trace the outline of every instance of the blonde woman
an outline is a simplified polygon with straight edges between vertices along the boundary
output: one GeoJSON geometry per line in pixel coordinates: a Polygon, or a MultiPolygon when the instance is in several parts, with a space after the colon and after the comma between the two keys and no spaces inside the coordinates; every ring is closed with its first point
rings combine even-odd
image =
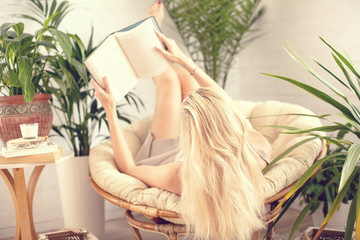
{"type": "MultiPolygon", "coordinates": [[[[151,127],[148,136],[134,160],[117,121],[116,106],[112,91],[108,86],[108,81],[104,79],[106,90],[102,89],[92,80],[96,96],[105,108],[110,130],[112,145],[117,166],[120,172],[136,177],[149,186],[161,188],[181,196],[181,213],[187,225],[195,227],[195,238],[212,239],[249,239],[252,232],[261,228],[262,224],[261,218],[264,208],[263,184],[264,180],[261,170],[268,164],[271,153],[271,148],[268,142],[260,133],[253,129],[250,123],[239,111],[234,102],[223,89],[219,86],[189,58],[182,53],[174,41],[166,37],[162,33],[157,33],[159,38],[164,42],[168,50],[156,49],[170,61],[177,64],[153,79],[156,87],[156,105],[151,127]]],[[[161,24],[163,5],[160,1],[150,7],[149,14],[154,15],[161,24]]]]}

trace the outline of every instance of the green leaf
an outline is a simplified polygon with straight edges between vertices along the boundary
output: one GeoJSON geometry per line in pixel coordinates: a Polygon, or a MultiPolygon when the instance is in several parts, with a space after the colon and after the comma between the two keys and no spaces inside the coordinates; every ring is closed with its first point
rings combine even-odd
{"type": "Polygon", "coordinates": [[[53,19],[60,13],[57,12],[55,13],[45,20],[43,27],[46,28],[47,28],[52,19],[53,19]]]}
{"type": "Polygon", "coordinates": [[[355,169],[357,170],[353,171],[348,180],[345,184],[341,191],[339,192],[329,210],[327,216],[326,214],[325,218],[318,231],[314,238],[316,239],[320,236],[321,232],[325,229],[326,226],[332,218],[338,209],[349,187],[353,179],[360,169],[355,169]]]}
{"type": "Polygon", "coordinates": [[[55,0],[53,0],[50,8],[49,13],[51,16],[54,12],[55,8],[57,4],[57,1],[55,0]]]}
{"type": "Polygon", "coordinates": [[[313,87],[308,85],[289,78],[281,76],[263,73],[265,75],[281,79],[301,88],[315,96],[333,106],[342,112],[343,114],[352,119],[355,119],[351,111],[345,106],[331,97],[327,94],[313,87]]]}
{"type": "Polygon", "coordinates": [[[330,47],[341,60],[354,74],[355,76],[356,74],[357,78],[360,78],[360,74],[350,62],[341,54],[336,50],[322,38],[320,37],[321,40],[329,47],[330,47]]]}
{"type": "Polygon", "coordinates": [[[271,227],[269,228],[268,229],[267,233],[265,235],[266,237],[270,233],[272,229],[277,223],[285,213],[287,210],[299,195],[300,193],[300,191],[297,191],[296,193],[289,198],[283,206],[283,207],[279,215],[275,220],[271,227]]]}
{"type": "Polygon", "coordinates": [[[73,65],[82,79],[84,82],[85,80],[86,85],[88,84],[89,78],[87,74],[87,71],[84,65],[85,64],[80,63],[80,62],[73,58],[72,57],[71,63],[72,67],[73,65]]]}
{"type": "Polygon", "coordinates": [[[35,34],[37,42],[38,41],[39,41],[43,40],[44,34],[50,29],[46,28],[42,28],[40,29],[35,34]]]}
{"type": "Polygon", "coordinates": [[[92,51],[93,49],[93,38],[94,32],[94,28],[92,25],[91,32],[91,33],[88,45],[86,50],[89,55],[92,51]]]}
{"type": "Polygon", "coordinates": [[[77,52],[81,57],[76,58],[81,62],[83,62],[85,60],[86,56],[85,47],[83,43],[80,38],[76,35],[71,34],[67,34],[75,41],[75,47],[76,47],[73,51],[76,53],[74,54],[75,56],[77,52]]]}
{"type": "Polygon", "coordinates": [[[59,128],[60,127],[58,127],[54,125],[52,125],[52,130],[53,130],[60,136],[64,138],[65,137],[61,132],[59,128]]]}
{"type": "Polygon", "coordinates": [[[340,130],[348,130],[348,127],[347,127],[343,125],[335,125],[331,126],[326,126],[311,128],[307,129],[303,129],[293,130],[289,132],[285,132],[283,133],[290,134],[300,134],[312,132],[318,131],[323,132],[334,132],[340,130]]]}
{"type": "Polygon", "coordinates": [[[8,30],[13,27],[16,23],[5,23],[1,25],[0,30],[0,36],[1,38],[5,38],[7,35],[8,30]]]}
{"type": "Polygon", "coordinates": [[[356,129],[356,131],[360,133],[360,124],[358,122],[348,118],[348,117],[342,114],[338,114],[339,117],[343,118],[356,129]]]}
{"type": "Polygon", "coordinates": [[[35,94],[35,88],[32,82],[32,70],[30,62],[27,58],[23,58],[23,57],[19,59],[19,81],[23,91],[24,99],[25,102],[32,102],[34,94],[35,94]]]}
{"type": "Polygon", "coordinates": [[[65,54],[68,60],[70,61],[72,54],[72,44],[69,36],[62,32],[56,29],[51,29],[51,31],[55,36],[55,37],[59,43],[65,54]]]}
{"type": "Polygon", "coordinates": [[[331,75],[344,86],[348,89],[350,90],[350,87],[343,81],[332,72],[327,68],[316,60],[312,58],[315,63],[316,63],[327,72],[331,75]]]}
{"type": "MultiPolygon", "coordinates": [[[[299,215],[294,224],[290,234],[289,237],[290,240],[291,238],[298,228],[306,215],[309,211],[312,206],[319,201],[319,197],[322,193],[322,191],[321,191],[316,194],[315,195],[306,205],[299,215]]],[[[323,186],[322,190],[326,189],[329,185],[331,185],[335,182],[336,182],[339,177],[335,178],[333,178],[324,186],[323,186]]]]}
{"type": "MultiPolygon", "coordinates": [[[[346,225],[345,234],[345,238],[343,239],[347,239],[351,240],[352,235],[356,218],[357,212],[357,195],[355,195],[355,197],[352,201],[350,207],[348,215],[348,217],[346,225]]],[[[359,192],[359,191],[360,190],[356,191],[359,192]]]]}
{"type": "Polygon", "coordinates": [[[298,228],[305,217],[314,203],[317,199],[315,198],[313,198],[304,208],[300,213],[293,226],[288,239],[290,240],[295,233],[298,228]]]}
{"type": "Polygon", "coordinates": [[[48,41],[39,41],[36,43],[40,46],[42,46],[56,50],[57,49],[56,47],[52,42],[48,41]]]}
{"type": "Polygon", "coordinates": [[[10,61],[12,65],[15,65],[16,52],[11,48],[9,50],[9,55],[10,61]]]}
{"type": "Polygon", "coordinates": [[[12,27],[18,36],[18,39],[21,39],[22,33],[23,35],[24,27],[24,23],[20,22],[16,24],[12,27]]]}
{"type": "Polygon", "coordinates": [[[318,74],[303,60],[298,56],[294,50],[290,48],[293,54],[292,54],[285,48],[284,48],[285,50],[288,54],[291,57],[297,62],[304,67],[307,71],[324,84],[336,94],[341,97],[341,98],[346,99],[345,95],[342,93],[327,81],[325,80],[318,74]]]}
{"type": "Polygon", "coordinates": [[[359,91],[354,84],[350,76],[347,71],[344,67],[339,59],[333,54],[332,55],[335,61],[339,67],[342,71],[348,82],[350,86],[352,91],[356,94],[357,97],[360,101],[360,93],[359,91]]]}
{"type": "Polygon", "coordinates": [[[98,108],[97,101],[98,100],[94,100],[91,105],[90,109],[90,113],[94,114],[95,113],[96,113],[98,108]]]}
{"type": "Polygon", "coordinates": [[[348,181],[349,178],[353,172],[356,166],[359,161],[360,157],[360,144],[358,143],[354,143],[349,149],[347,155],[343,168],[341,177],[339,185],[339,189],[338,192],[342,191],[343,188],[348,181]]]}
{"type": "Polygon", "coordinates": [[[18,16],[22,18],[37,22],[38,24],[42,25],[42,21],[32,16],[24,14],[19,14],[18,16]]]}
{"type": "MultiPolygon", "coordinates": [[[[360,192],[359,188],[357,189],[356,202],[356,239],[360,239],[360,192]]],[[[352,230],[351,228],[351,234],[352,232],[353,228],[352,230]]],[[[358,187],[359,185],[360,185],[359,183],[358,187]]],[[[359,180],[360,182],[360,179],[359,180]]]]}
{"type": "Polygon", "coordinates": [[[310,141],[312,141],[316,139],[318,139],[318,137],[309,137],[297,143],[290,147],[275,158],[262,170],[263,172],[264,173],[268,171],[272,166],[284,157],[292,151],[298,147],[310,141]]]}
{"type": "Polygon", "coordinates": [[[324,162],[334,157],[343,155],[343,153],[333,153],[335,154],[328,155],[321,159],[315,162],[299,179],[295,184],[293,187],[274,210],[274,211],[278,208],[282,206],[290,197],[304,185],[309,178],[315,174],[324,162]]]}

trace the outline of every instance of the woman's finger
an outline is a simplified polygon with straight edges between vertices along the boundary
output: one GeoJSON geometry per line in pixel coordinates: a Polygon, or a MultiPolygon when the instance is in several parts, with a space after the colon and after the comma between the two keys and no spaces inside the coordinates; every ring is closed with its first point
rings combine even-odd
{"type": "Polygon", "coordinates": [[[90,81],[95,90],[96,91],[100,91],[102,89],[96,81],[92,78],[90,81]]]}
{"type": "Polygon", "coordinates": [[[168,38],[162,33],[155,29],[154,30],[155,32],[158,37],[166,46],[168,48],[170,44],[170,40],[169,42],[170,39],[168,38]]]}
{"type": "Polygon", "coordinates": [[[164,34],[163,34],[156,29],[154,27],[154,30],[156,34],[158,37],[158,39],[159,37],[162,41],[164,37],[164,34]]]}
{"type": "Polygon", "coordinates": [[[176,61],[175,60],[174,56],[172,54],[165,50],[161,48],[156,47],[155,50],[159,52],[161,54],[168,60],[172,62],[176,61]]]}
{"type": "Polygon", "coordinates": [[[105,87],[105,91],[108,93],[110,93],[110,91],[109,82],[107,77],[103,77],[103,83],[105,87]]]}
{"type": "Polygon", "coordinates": [[[161,54],[165,56],[168,56],[169,55],[168,51],[164,50],[163,48],[155,47],[155,50],[159,52],[161,54]]]}

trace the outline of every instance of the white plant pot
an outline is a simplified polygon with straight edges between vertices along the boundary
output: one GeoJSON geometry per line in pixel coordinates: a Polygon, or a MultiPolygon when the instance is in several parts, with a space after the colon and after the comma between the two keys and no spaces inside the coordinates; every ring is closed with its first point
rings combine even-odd
{"type": "MultiPolygon", "coordinates": [[[[326,228],[333,229],[341,230],[345,230],[347,220],[351,202],[350,200],[347,204],[341,203],[341,204],[338,210],[327,225],[326,228]]],[[[313,224],[316,227],[320,227],[324,219],[324,215],[322,210],[324,202],[321,201],[320,204],[319,208],[310,216],[312,216],[313,224]]]]}
{"type": "Polygon", "coordinates": [[[100,239],[104,239],[104,200],[95,191],[91,186],[88,178],[89,164],[89,156],[74,157],[73,151],[65,154],[62,158],[56,162],[62,206],[64,222],[64,226],[79,228],[85,228],[87,229],[100,239]]]}

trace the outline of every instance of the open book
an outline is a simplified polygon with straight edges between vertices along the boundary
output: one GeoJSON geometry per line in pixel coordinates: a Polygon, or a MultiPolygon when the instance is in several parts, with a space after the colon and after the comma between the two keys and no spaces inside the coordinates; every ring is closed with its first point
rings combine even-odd
{"type": "Polygon", "coordinates": [[[138,78],[150,78],[160,74],[166,70],[170,65],[168,61],[159,53],[155,50],[155,46],[163,47],[163,45],[155,33],[154,29],[161,31],[154,17],[149,17],[145,19],[119,31],[111,34],[102,42],[84,62],[89,71],[98,84],[104,88],[103,77],[107,77],[111,88],[117,100],[121,100],[136,84],[138,78]]]}

